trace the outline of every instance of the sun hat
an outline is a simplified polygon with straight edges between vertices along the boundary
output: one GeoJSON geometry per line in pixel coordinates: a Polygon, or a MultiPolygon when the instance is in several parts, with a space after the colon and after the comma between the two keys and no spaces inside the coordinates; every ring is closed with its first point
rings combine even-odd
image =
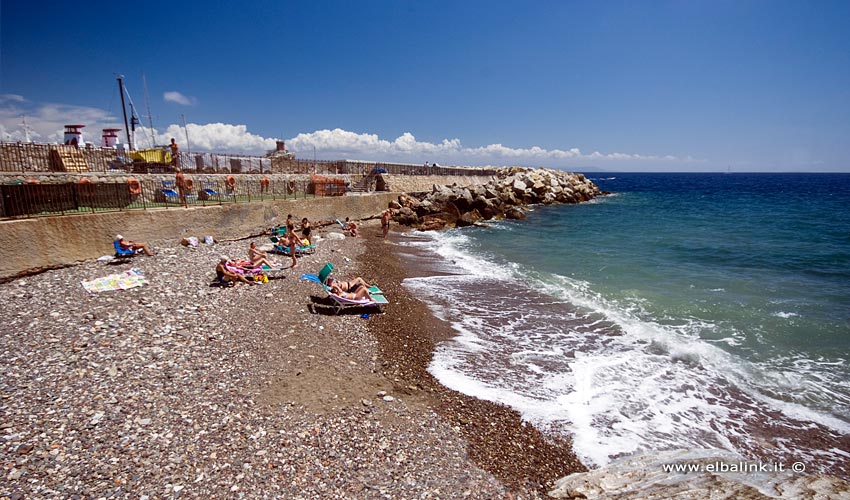
{"type": "Polygon", "coordinates": [[[116,236],[116,240],[122,240],[123,238],[123,236],[119,234],[117,235],[116,236]]]}

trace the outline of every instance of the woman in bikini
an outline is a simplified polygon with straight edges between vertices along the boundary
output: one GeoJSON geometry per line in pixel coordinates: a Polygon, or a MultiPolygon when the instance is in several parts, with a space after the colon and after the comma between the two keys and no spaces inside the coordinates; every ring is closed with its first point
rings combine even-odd
{"type": "Polygon", "coordinates": [[[330,292],[335,295],[350,300],[361,300],[366,299],[370,301],[374,301],[370,295],[366,286],[362,285],[355,287],[355,290],[349,291],[344,291],[341,287],[336,284],[340,282],[333,282],[330,286],[330,292]]]}
{"type": "Polygon", "coordinates": [[[256,248],[255,242],[251,242],[249,248],[248,252],[249,260],[256,266],[260,266],[265,265],[271,267],[277,266],[277,263],[269,260],[267,253],[263,252],[256,248]]]}
{"type": "Polygon", "coordinates": [[[361,287],[369,288],[369,286],[363,278],[359,277],[349,281],[340,281],[329,277],[326,282],[329,287],[336,286],[345,292],[355,292],[361,287]]]}
{"type": "Polygon", "coordinates": [[[301,224],[301,230],[303,239],[307,240],[309,246],[312,242],[310,235],[312,230],[311,225],[307,218],[303,218],[301,224]]]}

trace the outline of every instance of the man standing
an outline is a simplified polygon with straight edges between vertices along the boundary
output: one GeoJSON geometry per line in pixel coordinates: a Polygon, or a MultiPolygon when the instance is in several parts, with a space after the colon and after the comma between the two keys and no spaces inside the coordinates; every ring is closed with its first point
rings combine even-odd
{"type": "Polygon", "coordinates": [[[178,191],[180,202],[185,208],[188,208],[186,197],[185,179],[181,169],[177,168],[175,178],[175,184],[178,191]]]}
{"type": "Polygon", "coordinates": [[[172,166],[178,167],[178,152],[179,148],[177,142],[176,144],[175,138],[171,138],[171,142],[169,146],[171,150],[172,160],[172,166]]]}
{"type": "Polygon", "coordinates": [[[386,238],[388,233],[391,215],[390,210],[385,210],[381,216],[381,222],[383,237],[386,238]]]}

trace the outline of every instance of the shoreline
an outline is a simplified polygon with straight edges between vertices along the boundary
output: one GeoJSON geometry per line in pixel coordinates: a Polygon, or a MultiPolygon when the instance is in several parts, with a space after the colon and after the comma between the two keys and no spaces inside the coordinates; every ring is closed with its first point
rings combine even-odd
{"type": "Polygon", "coordinates": [[[395,389],[410,394],[421,392],[427,394],[426,404],[454,427],[467,443],[469,455],[475,463],[515,491],[532,490],[544,497],[556,480],[573,473],[588,471],[574,455],[570,440],[547,437],[531,425],[524,422],[518,412],[504,405],[483,400],[454,391],[440,384],[427,370],[437,344],[456,335],[451,325],[435,317],[425,304],[412,296],[402,283],[411,273],[409,264],[400,253],[396,242],[398,231],[391,231],[387,241],[380,238],[376,230],[367,230],[364,234],[367,244],[358,269],[363,276],[380,276],[380,285],[392,302],[385,314],[373,316],[365,326],[377,340],[381,358],[390,362],[381,369],[386,378],[393,381],[395,389]]]}

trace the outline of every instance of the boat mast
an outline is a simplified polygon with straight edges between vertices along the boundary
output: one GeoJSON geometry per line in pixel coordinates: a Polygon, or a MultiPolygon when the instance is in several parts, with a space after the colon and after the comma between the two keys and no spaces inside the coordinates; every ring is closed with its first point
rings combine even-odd
{"type": "Polygon", "coordinates": [[[129,124],[127,118],[124,94],[123,81],[124,75],[118,75],[117,78],[119,89],[119,93],[121,98],[122,108],[125,126],[125,131],[127,138],[130,150],[133,150],[133,143],[130,135],[130,131],[129,124]]]}

